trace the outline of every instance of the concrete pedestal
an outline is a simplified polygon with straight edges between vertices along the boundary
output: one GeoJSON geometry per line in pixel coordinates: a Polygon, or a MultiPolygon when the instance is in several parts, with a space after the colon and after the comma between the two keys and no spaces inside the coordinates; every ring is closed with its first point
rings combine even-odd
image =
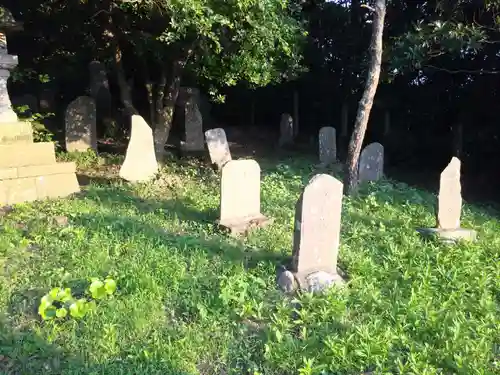
{"type": "Polygon", "coordinates": [[[243,218],[228,220],[218,221],[219,226],[228,229],[232,235],[247,234],[250,230],[264,227],[272,223],[273,219],[268,218],[263,215],[255,216],[243,218]]]}
{"type": "Polygon", "coordinates": [[[474,230],[462,228],[450,229],[428,228],[418,228],[417,230],[422,236],[427,237],[434,237],[445,243],[453,244],[459,241],[467,241],[471,242],[475,241],[478,233],[474,230]]]}

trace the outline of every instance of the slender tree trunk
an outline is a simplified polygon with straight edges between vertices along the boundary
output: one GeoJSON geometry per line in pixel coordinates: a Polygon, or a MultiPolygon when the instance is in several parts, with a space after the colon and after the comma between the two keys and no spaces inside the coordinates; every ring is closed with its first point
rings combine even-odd
{"type": "Polygon", "coordinates": [[[167,82],[167,71],[162,71],[159,81],[156,86],[156,98],[154,106],[155,108],[153,116],[154,120],[153,121],[155,130],[160,126],[162,119],[163,102],[165,94],[165,89],[167,82]]]}
{"type": "Polygon", "coordinates": [[[347,162],[347,171],[344,182],[344,190],[347,195],[353,194],[356,190],[358,183],[358,165],[360,153],[367,127],[371,109],[378,85],[380,76],[383,45],[383,38],[384,22],[386,10],[386,0],[376,0],[374,8],[374,14],[372,36],[370,46],[371,59],[365,89],[363,95],[359,103],[353,132],[349,144],[347,162]]]}
{"type": "Polygon", "coordinates": [[[452,125],[453,137],[453,156],[454,156],[460,159],[463,155],[463,124],[462,119],[459,119],[459,122],[452,125]]]}
{"type": "Polygon", "coordinates": [[[344,101],[341,108],[341,129],[340,136],[343,138],[347,138],[348,132],[348,127],[349,107],[348,102],[344,101]]]}
{"type": "Polygon", "coordinates": [[[300,114],[299,107],[299,93],[297,89],[293,91],[293,135],[295,139],[298,135],[299,131],[299,112],[300,114]]]}
{"type": "Polygon", "coordinates": [[[255,94],[254,96],[252,92],[251,107],[250,112],[251,110],[250,117],[250,123],[251,127],[254,127],[255,125],[255,94]]]}
{"type": "Polygon", "coordinates": [[[156,110],[155,112],[154,91],[154,83],[152,82],[146,82],[145,85],[147,92],[148,103],[149,109],[149,120],[152,128],[156,127],[155,126],[155,116],[156,110]]]}
{"type": "Polygon", "coordinates": [[[130,86],[126,79],[126,78],[122,62],[122,52],[117,42],[115,48],[114,60],[116,72],[117,81],[119,88],[121,100],[124,106],[126,113],[131,116],[139,113],[134,106],[133,103],[130,86]]]}

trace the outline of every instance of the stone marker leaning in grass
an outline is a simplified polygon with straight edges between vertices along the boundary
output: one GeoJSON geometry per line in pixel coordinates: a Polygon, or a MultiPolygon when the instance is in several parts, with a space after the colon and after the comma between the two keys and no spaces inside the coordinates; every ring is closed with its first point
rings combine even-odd
{"type": "Polygon", "coordinates": [[[120,177],[131,182],[142,182],[150,180],[158,171],[158,166],[154,146],[153,134],[151,128],[141,116],[133,115],[131,119],[131,134],[124,161],[119,173],[120,177]]]}
{"type": "Polygon", "coordinates": [[[260,213],[260,165],[254,160],[231,160],[223,166],[221,175],[220,194],[220,214],[219,225],[220,225],[230,230],[232,234],[246,233],[251,229],[255,227],[261,227],[265,225],[270,224],[271,220],[260,213]]]}
{"type": "Polygon", "coordinates": [[[460,222],[462,203],[460,175],[461,161],[454,156],[448,165],[441,174],[440,179],[440,185],[438,198],[437,217],[437,228],[420,228],[416,230],[423,235],[437,235],[442,241],[454,243],[458,240],[465,240],[474,241],[477,233],[473,230],[460,228],[460,222]]]}
{"type": "Polygon", "coordinates": [[[340,240],[340,232],[343,184],[332,176],[325,174],[317,174],[310,181],[304,189],[296,205],[295,224],[293,243],[293,262],[291,271],[285,270],[278,275],[278,285],[284,292],[292,292],[298,289],[311,292],[321,291],[335,284],[342,284],[343,280],[337,269],[337,262],[340,240]]]}

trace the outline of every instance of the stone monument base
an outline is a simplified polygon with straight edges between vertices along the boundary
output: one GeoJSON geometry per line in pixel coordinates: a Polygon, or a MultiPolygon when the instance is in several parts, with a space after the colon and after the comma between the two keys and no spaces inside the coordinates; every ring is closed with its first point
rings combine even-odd
{"type": "MultiPolygon", "coordinates": [[[[80,191],[80,189],[75,172],[76,168],[75,163],[56,163],[54,144],[50,142],[30,143],[28,137],[22,138],[11,137],[9,143],[0,145],[0,205],[8,205],[48,198],[64,197],[80,191]],[[15,138],[19,140],[14,142],[15,138]]],[[[3,123],[0,127],[0,136],[6,135],[3,123]]],[[[29,133],[25,128],[16,133],[25,135],[29,133]]],[[[18,125],[23,125],[22,121],[18,125]]]]}
{"type": "Polygon", "coordinates": [[[231,235],[236,235],[244,233],[248,233],[252,229],[264,227],[272,223],[273,219],[268,218],[263,215],[258,216],[254,216],[250,217],[233,219],[229,220],[220,220],[216,223],[220,226],[227,229],[231,232],[231,235]]]}
{"type": "Polygon", "coordinates": [[[0,145],[8,144],[27,143],[33,143],[33,133],[31,125],[29,122],[20,121],[14,122],[0,123],[0,145]]]}
{"type": "Polygon", "coordinates": [[[292,272],[288,270],[281,270],[277,277],[277,284],[282,291],[288,293],[299,291],[315,293],[324,291],[335,285],[344,285],[345,282],[342,276],[338,273],[334,273],[323,270],[318,270],[311,272],[292,272]]]}
{"type": "Polygon", "coordinates": [[[474,230],[462,228],[451,229],[429,228],[418,228],[417,230],[422,236],[427,237],[436,237],[441,241],[445,243],[455,243],[459,241],[468,241],[472,242],[476,240],[477,232],[474,230]]]}
{"type": "Polygon", "coordinates": [[[200,143],[191,143],[180,140],[180,148],[181,152],[186,153],[205,153],[205,147],[204,143],[198,144],[200,143]]]}

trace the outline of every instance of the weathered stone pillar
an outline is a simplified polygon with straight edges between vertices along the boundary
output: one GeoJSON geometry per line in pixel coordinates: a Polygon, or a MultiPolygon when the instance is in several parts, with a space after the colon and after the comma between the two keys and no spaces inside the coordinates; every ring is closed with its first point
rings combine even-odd
{"type": "Polygon", "coordinates": [[[10,71],[18,65],[17,56],[7,54],[6,31],[18,28],[19,24],[14,21],[12,15],[6,9],[0,8],[0,206],[49,198],[65,197],[80,190],[75,172],[76,168],[75,163],[56,163],[54,144],[50,142],[34,143],[31,124],[27,121],[19,121],[12,107],[7,87],[7,83],[10,76],[10,71]]]}
{"type": "Polygon", "coordinates": [[[24,122],[19,122],[16,114],[13,110],[7,87],[10,71],[14,69],[18,63],[18,56],[8,54],[6,33],[10,31],[22,29],[21,24],[16,22],[7,10],[0,9],[0,144],[8,144],[21,141],[28,142],[33,141],[31,124],[24,122]]]}

